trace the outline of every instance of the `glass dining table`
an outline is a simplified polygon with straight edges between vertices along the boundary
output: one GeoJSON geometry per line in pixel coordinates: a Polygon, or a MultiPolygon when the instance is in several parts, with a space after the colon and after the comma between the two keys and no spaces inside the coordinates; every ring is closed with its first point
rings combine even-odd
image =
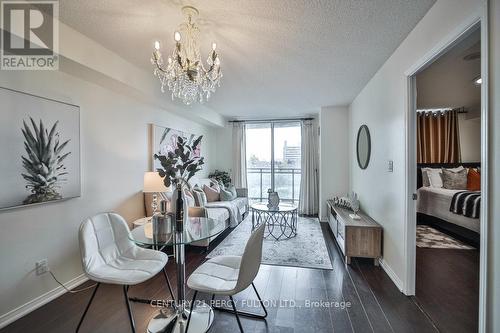
{"type": "MultiPolygon", "coordinates": [[[[173,247],[177,271],[177,298],[174,303],[174,311],[167,307],[159,309],[149,321],[147,331],[148,333],[171,332],[185,332],[186,325],[189,314],[189,307],[186,300],[185,283],[185,246],[194,242],[205,240],[216,236],[225,230],[225,221],[204,218],[192,217],[187,220],[182,231],[176,231],[174,219],[168,219],[161,235],[153,235],[153,230],[152,223],[148,222],[135,228],[130,232],[129,237],[133,242],[140,246],[153,248],[158,250],[167,247],[173,247]]],[[[199,301],[193,308],[189,330],[190,333],[198,333],[208,331],[214,319],[214,313],[212,308],[207,304],[199,301]]]]}

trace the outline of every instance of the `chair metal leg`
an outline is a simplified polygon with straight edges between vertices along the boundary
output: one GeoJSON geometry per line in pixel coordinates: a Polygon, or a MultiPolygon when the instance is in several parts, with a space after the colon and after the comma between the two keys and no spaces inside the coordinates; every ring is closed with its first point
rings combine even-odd
{"type": "Polygon", "coordinates": [[[79,322],[75,332],[77,332],[78,333],[81,325],[88,311],[93,300],[100,285],[98,282],[93,292],[87,305],[79,322]]]}
{"type": "MultiPolygon", "coordinates": [[[[256,288],[254,284],[252,282],[252,286],[258,298],[260,304],[263,309],[265,315],[261,315],[253,313],[242,311],[237,311],[239,315],[251,318],[260,319],[264,319],[267,317],[268,313],[260,296],[258,293],[256,288]]],[[[223,307],[219,307],[213,306],[214,309],[225,312],[233,313],[235,310],[228,309],[223,307]]]]}
{"type": "Polygon", "coordinates": [[[186,327],[185,333],[188,333],[188,329],[190,324],[191,316],[194,306],[194,305],[198,291],[194,291],[194,293],[190,307],[190,310],[187,322],[186,327]]]}
{"type": "Polygon", "coordinates": [[[175,298],[172,287],[171,286],[168,276],[166,272],[165,268],[163,268],[163,273],[166,280],[169,291],[171,295],[173,301],[175,302],[176,299],[175,298]]]}
{"type": "Polygon", "coordinates": [[[127,308],[129,318],[132,332],[134,333],[136,332],[135,328],[135,324],[132,312],[131,313],[131,308],[129,300],[127,290],[128,292],[128,286],[123,285],[123,291],[127,308]]]}
{"type": "Polygon", "coordinates": [[[234,312],[234,313],[236,317],[239,328],[241,333],[245,333],[244,332],[241,322],[239,318],[238,311],[236,309],[235,303],[233,297],[231,296],[229,296],[234,312]]]}
{"type": "Polygon", "coordinates": [[[260,296],[253,282],[252,281],[252,286],[257,296],[263,310],[265,314],[264,316],[258,317],[263,319],[267,317],[268,313],[260,296]]]}

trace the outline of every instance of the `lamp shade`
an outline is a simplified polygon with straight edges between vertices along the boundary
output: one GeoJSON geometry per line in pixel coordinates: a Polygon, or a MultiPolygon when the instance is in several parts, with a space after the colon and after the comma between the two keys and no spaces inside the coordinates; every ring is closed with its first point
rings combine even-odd
{"type": "Polygon", "coordinates": [[[164,183],[162,176],[161,178],[158,172],[145,172],[144,177],[144,183],[143,192],[148,193],[154,193],[167,192],[168,190],[164,183]]]}

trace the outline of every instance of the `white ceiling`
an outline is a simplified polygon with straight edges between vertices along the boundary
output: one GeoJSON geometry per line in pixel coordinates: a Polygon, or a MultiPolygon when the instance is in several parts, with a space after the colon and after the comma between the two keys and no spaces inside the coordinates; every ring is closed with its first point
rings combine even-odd
{"type": "Polygon", "coordinates": [[[200,10],[202,57],[206,58],[212,41],[216,41],[221,55],[224,75],[222,85],[206,106],[230,118],[279,117],[299,116],[316,112],[321,106],[349,104],[378,69],[431,7],[435,0],[237,0],[184,1],[152,0],[147,1],[127,0],[60,0],[60,17],[63,22],[114,51],[133,64],[152,72],[150,57],[154,40],[160,40],[164,51],[169,53],[173,45],[173,32],[183,19],[180,9],[185,4],[195,5],[200,10]]]}

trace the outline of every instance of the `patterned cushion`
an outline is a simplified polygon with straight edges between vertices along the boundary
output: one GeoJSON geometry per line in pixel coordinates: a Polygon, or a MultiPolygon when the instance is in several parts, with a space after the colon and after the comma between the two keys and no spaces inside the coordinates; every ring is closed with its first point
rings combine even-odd
{"type": "Polygon", "coordinates": [[[442,169],[443,188],[447,189],[460,190],[467,190],[467,169],[463,169],[459,171],[454,171],[450,169],[442,169]]]}
{"type": "Polygon", "coordinates": [[[221,201],[231,201],[237,198],[236,188],[232,185],[230,185],[225,189],[226,188],[221,188],[220,195],[221,201]]]}

